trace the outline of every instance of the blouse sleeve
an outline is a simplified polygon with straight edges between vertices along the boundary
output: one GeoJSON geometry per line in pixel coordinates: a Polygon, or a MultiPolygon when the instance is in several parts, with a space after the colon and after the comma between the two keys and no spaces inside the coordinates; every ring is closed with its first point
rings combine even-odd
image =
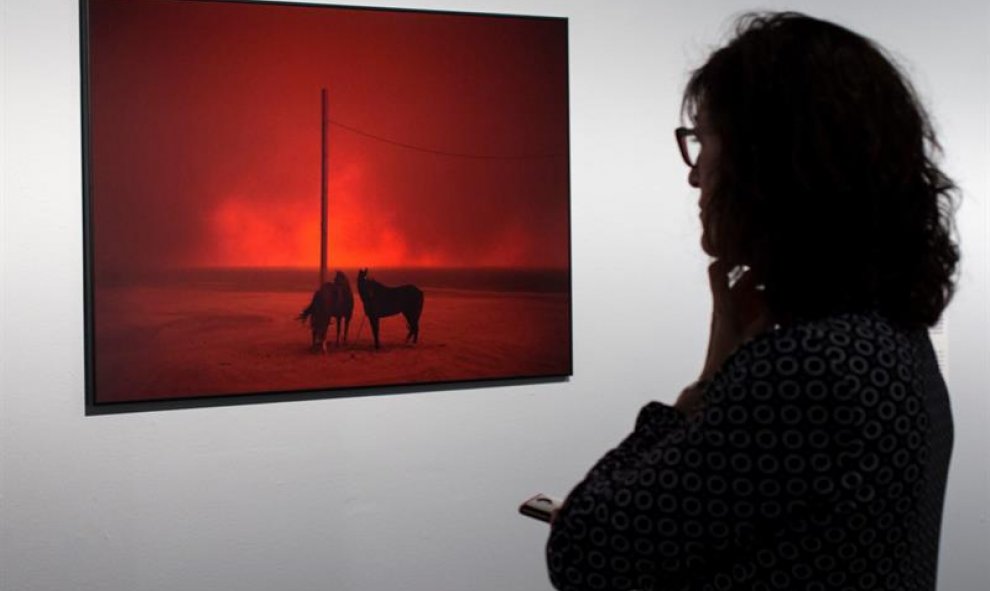
{"type": "Polygon", "coordinates": [[[705,407],[689,420],[669,406],[651,402],[641,411],[634,432],[598,462],[570,494],[552,526],[546,552],[552,584],[560,591],[658,589],[679,588],[712,564],[725,564],[733,553],[742,552],[757,540],[771,537],[790,522],[808,517],[818,499],[823,506],[836,500],[829,497],[841,469],[832,463],[841,435],[822,406],[798,404],[799,400],[812,400],[835,388],[841,370],[831,371],[823,351],[806,351],[783,355],[770,349],[778,344],[768,337],[745,345],[726,363],[704,392],[705,407]]]}

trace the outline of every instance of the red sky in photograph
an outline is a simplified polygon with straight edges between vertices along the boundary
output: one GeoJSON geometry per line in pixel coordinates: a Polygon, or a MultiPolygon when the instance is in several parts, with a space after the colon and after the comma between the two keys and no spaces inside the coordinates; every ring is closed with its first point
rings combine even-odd
{"type": "Polygon", "coordinates": [[[320,163],[320,89],[328,87],[331,124],[329,133],[330,267],[427,266],[567,267],[568,263],[568,143],[566,22],[558,19],[499,18],[446,14],[182,0],[89,0],[90,231],[96,272],[191,266],[317,267],[319,263],[320,163]]]}

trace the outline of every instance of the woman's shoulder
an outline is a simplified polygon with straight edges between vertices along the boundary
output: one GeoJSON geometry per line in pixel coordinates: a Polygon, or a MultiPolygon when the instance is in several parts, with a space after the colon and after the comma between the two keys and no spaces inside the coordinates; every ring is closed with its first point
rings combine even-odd
{"type": "Polygon", "coordinates": [[[849,436],[868,423],[881,431],[905,417],[917,416],[932,388],[926,385],[925,368],[932,365],[926,330],[906,331],[877,313],[862,314],[845,314],[798,323],[766,332],[743,345],[728,359],[705,391],[707,410],[701,420],[724,429],[727,424],[746,430],[766,428],[787,430],[798,429],[808,434],[816,431],[819,440],[824,441],[838,435],[849,436]]]}
{"type": "Polygon", "coordinates": [[[719,377],[730,384],[742,381],[760,380],[772,382],[847,381],[858,381],[869,378],[883,383],[898,378],[908,378],[916,356],[916,340],[910,331],[904,330],[876,312],[862,313],[847,313],[798,322],[766,331],[744,344],[727,360],[719,377]]]}
{"type": "Polygon", "coordinates": [[[775,326],[743,344],[729,361],[743,361],[767,357],[785,357],[789,355],[804,355],[820,353],[827,349],[835,351],[853,351],[865,356],[873,355],[878,348],[885,349],[909,348],[911,344],[911,332],[899,327],[877,312],[847,313],[800,321],[784,326],[775,326]]]}

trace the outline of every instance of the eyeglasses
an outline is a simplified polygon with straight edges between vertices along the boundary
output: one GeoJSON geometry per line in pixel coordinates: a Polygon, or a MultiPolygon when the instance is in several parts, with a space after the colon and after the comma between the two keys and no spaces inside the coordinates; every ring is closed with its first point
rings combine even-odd
{"type": "Polygon", "coordinates": [[[701,149],[701,145],[695,129],[683,127],[680,127],[675,130],[675,137],[683,160],[689,167],[693,168],[697,165],[698,159],[701,149]]]}

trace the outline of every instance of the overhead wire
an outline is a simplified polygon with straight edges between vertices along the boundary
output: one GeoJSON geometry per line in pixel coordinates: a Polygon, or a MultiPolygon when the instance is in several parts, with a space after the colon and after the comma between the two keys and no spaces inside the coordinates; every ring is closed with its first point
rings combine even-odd
{"type": "Polygon", "coordinates": [[[436,155],[483,160],[520,160],[557,158],[565,155],[557,153],[543,153],[518,155],[492,154],[484,154],[441,150],[400,141],[374,134],[329,118],[327,120],[330,124],[367,138],[407,149],[436,155]]]}

